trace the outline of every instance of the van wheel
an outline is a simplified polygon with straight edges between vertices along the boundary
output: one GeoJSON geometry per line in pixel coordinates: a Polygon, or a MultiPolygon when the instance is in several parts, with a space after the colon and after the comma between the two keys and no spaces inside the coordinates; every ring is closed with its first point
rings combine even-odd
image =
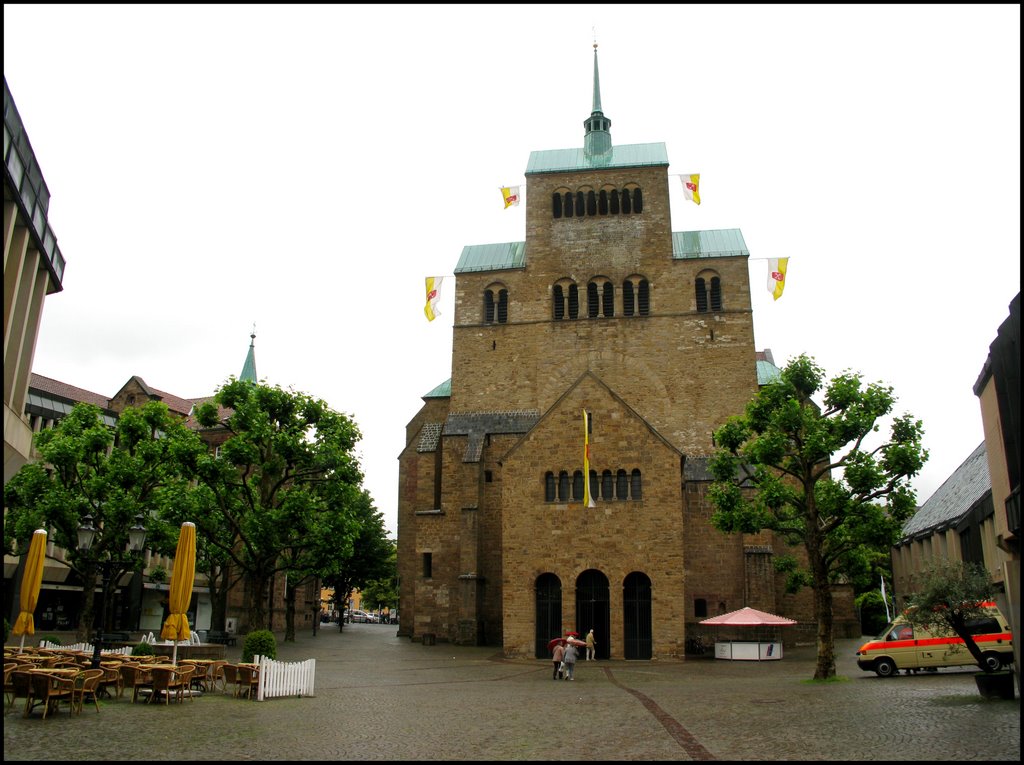
{"type": "Polygon", "coordinates": [[[897,671],[895,663],[890,658],[883,658],[876,661],[875,666],[875,672],[880,677],[892,677],[897,671]]]}
{"type": "Polygon", "coordinates": [[[983,661],[986,671],[998,671],[1002,666],[1002,658],[997,652],[987,652],[982,655],[983,661]]]}

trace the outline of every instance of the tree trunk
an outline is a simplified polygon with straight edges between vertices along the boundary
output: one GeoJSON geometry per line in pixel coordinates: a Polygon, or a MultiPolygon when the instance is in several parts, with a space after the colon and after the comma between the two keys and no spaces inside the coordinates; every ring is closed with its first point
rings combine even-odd
{"type": "Polygon", "coordinates": [[[96,570],[86,572],[82,575],[83,587],[82,609],[80,613],[79,620],[76,630],[76,639],[81,642],[88,641],[92,639],[93,626],[95,622],[95,604],[96,570]]]}
{"type": "Polygon", "coordinates": [[[295,607],[296,587],[289,576],[286,580],[286,607],[285,611],[286,617],[286,625],[285,629],[284,642],[295,642],[295,626],[294,622],[295,614],[295,607]]]}
{"type": "Polygon", "coordinates": [[[247,577],[250,583],[249,620],[248,631],[269,629],[267,619],[267,596],[271,575],[258,571],[251,571],[247,577]]]}
{"type": "MultiPolygon", "coordinates": [[[[814,680],[826,680],[836,675],[833,630],[833,610],[832,593],[826,564],[822,558],[822,541],[814,531],[809,529],[806,545],[812,576],[814,599],[814,608],[817,625],[817,657],[814,680]]],[[[814,529],[816,520],[813,514],[809,525],[814,529]]]]}

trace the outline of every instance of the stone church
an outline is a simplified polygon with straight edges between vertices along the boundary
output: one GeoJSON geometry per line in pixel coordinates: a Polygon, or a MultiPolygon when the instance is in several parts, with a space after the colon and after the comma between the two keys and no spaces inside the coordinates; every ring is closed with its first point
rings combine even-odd
{"type": "MultiPolygon", "coordinates": [[[[596,631],[598,658],[683,658],[688,635],[711,632],[699,620],[747,606],[799,620],[783,639],[813,641],[814,623],[809,590],[788,596],[771,558],[800,552],[767,532],[754,536],[724,535],[710,525],[708,456],[713,452],[712,433],[779,372],[769,353],[755,351],[746,244],[740,230],[672,231],[669,201],[669,162],[665,143],[613,145],[610,120],[602,111],[595,45],[592,112],[586,120],[583,147],[531,152],[526,170],[526,241],[465,246],[456,267],[451,377],[423,396],[424,404],[407,425],[406,445],[399,457],[398,556],[402,634],[416,640],[500,646],[507,657],[548,657],[547,641],[568,631],[596,631]]],[[[852,619],[851,598],[837,593],[837,636],[852,619]]]]}

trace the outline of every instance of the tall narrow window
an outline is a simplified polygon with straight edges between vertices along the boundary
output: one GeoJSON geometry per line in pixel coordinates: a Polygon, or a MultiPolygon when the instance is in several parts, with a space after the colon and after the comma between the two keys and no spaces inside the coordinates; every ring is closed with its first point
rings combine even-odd
{"type": "Polygon", "coordinates": [[[486,290],[484,294],[484,319],[485,323],[493,323],[495,316],[494,296],[492,290],[486,290]]]}
{"type": "Polygon", "coordinates": [[[595,470],[589,470],[590,480],[590,491],[592,499],[597,499],[600,493],[600,484],[597,471],[595,470]]]}
{"type": "Polygon", "coordinates": [[[604,190],[599,191],[598,204],[598,211],[600,215],[607,215],[609,211],[608,191],[604,190]]]}
{"type": "Polygon", "coordinates": [[[610,214],[619,214],[620,210],[620,200],[619,193],[616,189],[609,192],[610,202],[610,214]]]}
{"type": "Polygon", "coordinates": [[[632,210],[631,207],[631,197],[630,192],[627,188],[622,191],[622,214],[630,214],[632,210]]]}
{"type": "Polygon", "coordinates": [[[638,214],[643,212],[643,200],[642,191],[640,188],[636,188],[633,193],[633,211],[638,214]]]}
{"type": "Polygon", "coordinates": [[[638,500],[642,499],[642,488],[641,471],[638,469],[633,469],[631,476],[631,488],[630,486],[631,498],[634,500],[638,500]]]}
{"type": "Polygon", "coordinates": [[[562,217],[562,198],[561,194],[556,192],[552,196],[553,216],[556,220],[562,217]]]}
{"type": "Polygon", "coordinates": [[[502,288],[499,292],[499,296],[497,310],[497,321],[500,323],[507,323],[508,317],[508,291],[502,288]]]}
{"type": "Polygon", "coordinates": [[[649,288],[649,282],[645,279],[641,279],[639,283],[638,298],[638,302],[639,314],[643,316],[648,316],[650,311],[649,288]]]}
{"type": "Polygon", "coordinates": [[[710,300],[711,306],[711,310],[717,312],[722,310],[722,299],[720,279],[716,276],[711,278],[710,300]]]}
{"type": "Polygon", "coordinates": [[[610,282],[605,282],[603,286],[603,315],[606,317],[610,317],[614,316],[614,285],[610,282]]]}
{"type": "Polygon", "coordinates": [[[584,487],[583,474],[581,470],[576,470],[573,475],[573,499],[577,501],[583,501],[584,487]]]}
{"type": "Polygon", "coordinates": [[[556,321],[564,319],[565,310],[563,291],[561,285],[555,285],[553,289],[553,317],[556,321]]]}
{"type": "Polygon", "coordinates": [[[587,216],[593,216],[597,214],[597,201],[595,192],[592,190],[587,193],[587,216]]]}
{"type": "Polygon", "coordinates": [[[708,310],[707,295],[705,284],[705,280],[702,278],[697,278],[695,282],[695,293],[697,309],[698,312],[705,312],[708,310]]]}
{"type": "Polygon", "coordinates": [[[588,300],[588,314],[589,318],[595,318],[598,316],[599,308],[599,302],[598,287],[596,283],[592,282],[587,284],[588,300]]]}
{"type": "Polygon", "coordinates": [[[585,214],[585,194],[581,191],[576,192],[576,206],[575,208],[577,217],[583,217],[585,214]]]}
{"type": "Polygon", "coordinates": [[[569,477],[567,471],[560,471],[559,475],[558,492],[558,498],[560,502],[567,502],[569,498],[569,492],[570,488],[569,477]]]}
{"type": "Polygon", "coordinates": [[[422,565],[423,577],[428,578],[432,577],[432,552],[426,552],[422,554],[422,565]]]}
{"type": "Polygon", "coordinates": [[[614,483],[613,476],[610,470],[605,470],[602,472],[601,493],[602,499],[612,499],[614,496],[614,483]]]}
{"type": "Polygon", "coordinates": [[[569,218],[573,217],[573,196],[572,192],[566,192],[564,198],[564,215],[569,218]]]}
{"type": "Polygon", "coordinates": [[[625,469],[618,469],[616,476],[616,498],[622,500],[628,499],[628,490],[629,486],[628,479],[625,469]]]}
{"type": "Polygon", "coordinates": [[[554,502],[556,495],[556,485],[554,473],[549,470],[545,475],[545,502],[554,502]]]}
{"type": "Polygon", "coordinates": [[[570,284],[568,291],[568,297],[569,307],[568,312],[569,318],[574,320],[578,318],[579,314],[579,303],[578,288],[576,284],[570,284]]]}
{"type": "Polygon", "coordinates": [[[623,284],[623,293],[622,297],[623,301],[623,316],[630,317],[634,315],[634,295],[633,282],[627,279],[623,284]]]}

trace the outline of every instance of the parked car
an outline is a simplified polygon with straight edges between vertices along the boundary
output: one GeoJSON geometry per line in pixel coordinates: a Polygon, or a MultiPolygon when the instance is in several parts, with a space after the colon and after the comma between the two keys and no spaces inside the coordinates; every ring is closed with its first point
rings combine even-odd
{"type": "Polygon", "coordinates": [[[373,620],[371,615],[364,611],[356,609],[353,609],[350,613],[349,621],[355,623],[371,623],[373,620]]]}

